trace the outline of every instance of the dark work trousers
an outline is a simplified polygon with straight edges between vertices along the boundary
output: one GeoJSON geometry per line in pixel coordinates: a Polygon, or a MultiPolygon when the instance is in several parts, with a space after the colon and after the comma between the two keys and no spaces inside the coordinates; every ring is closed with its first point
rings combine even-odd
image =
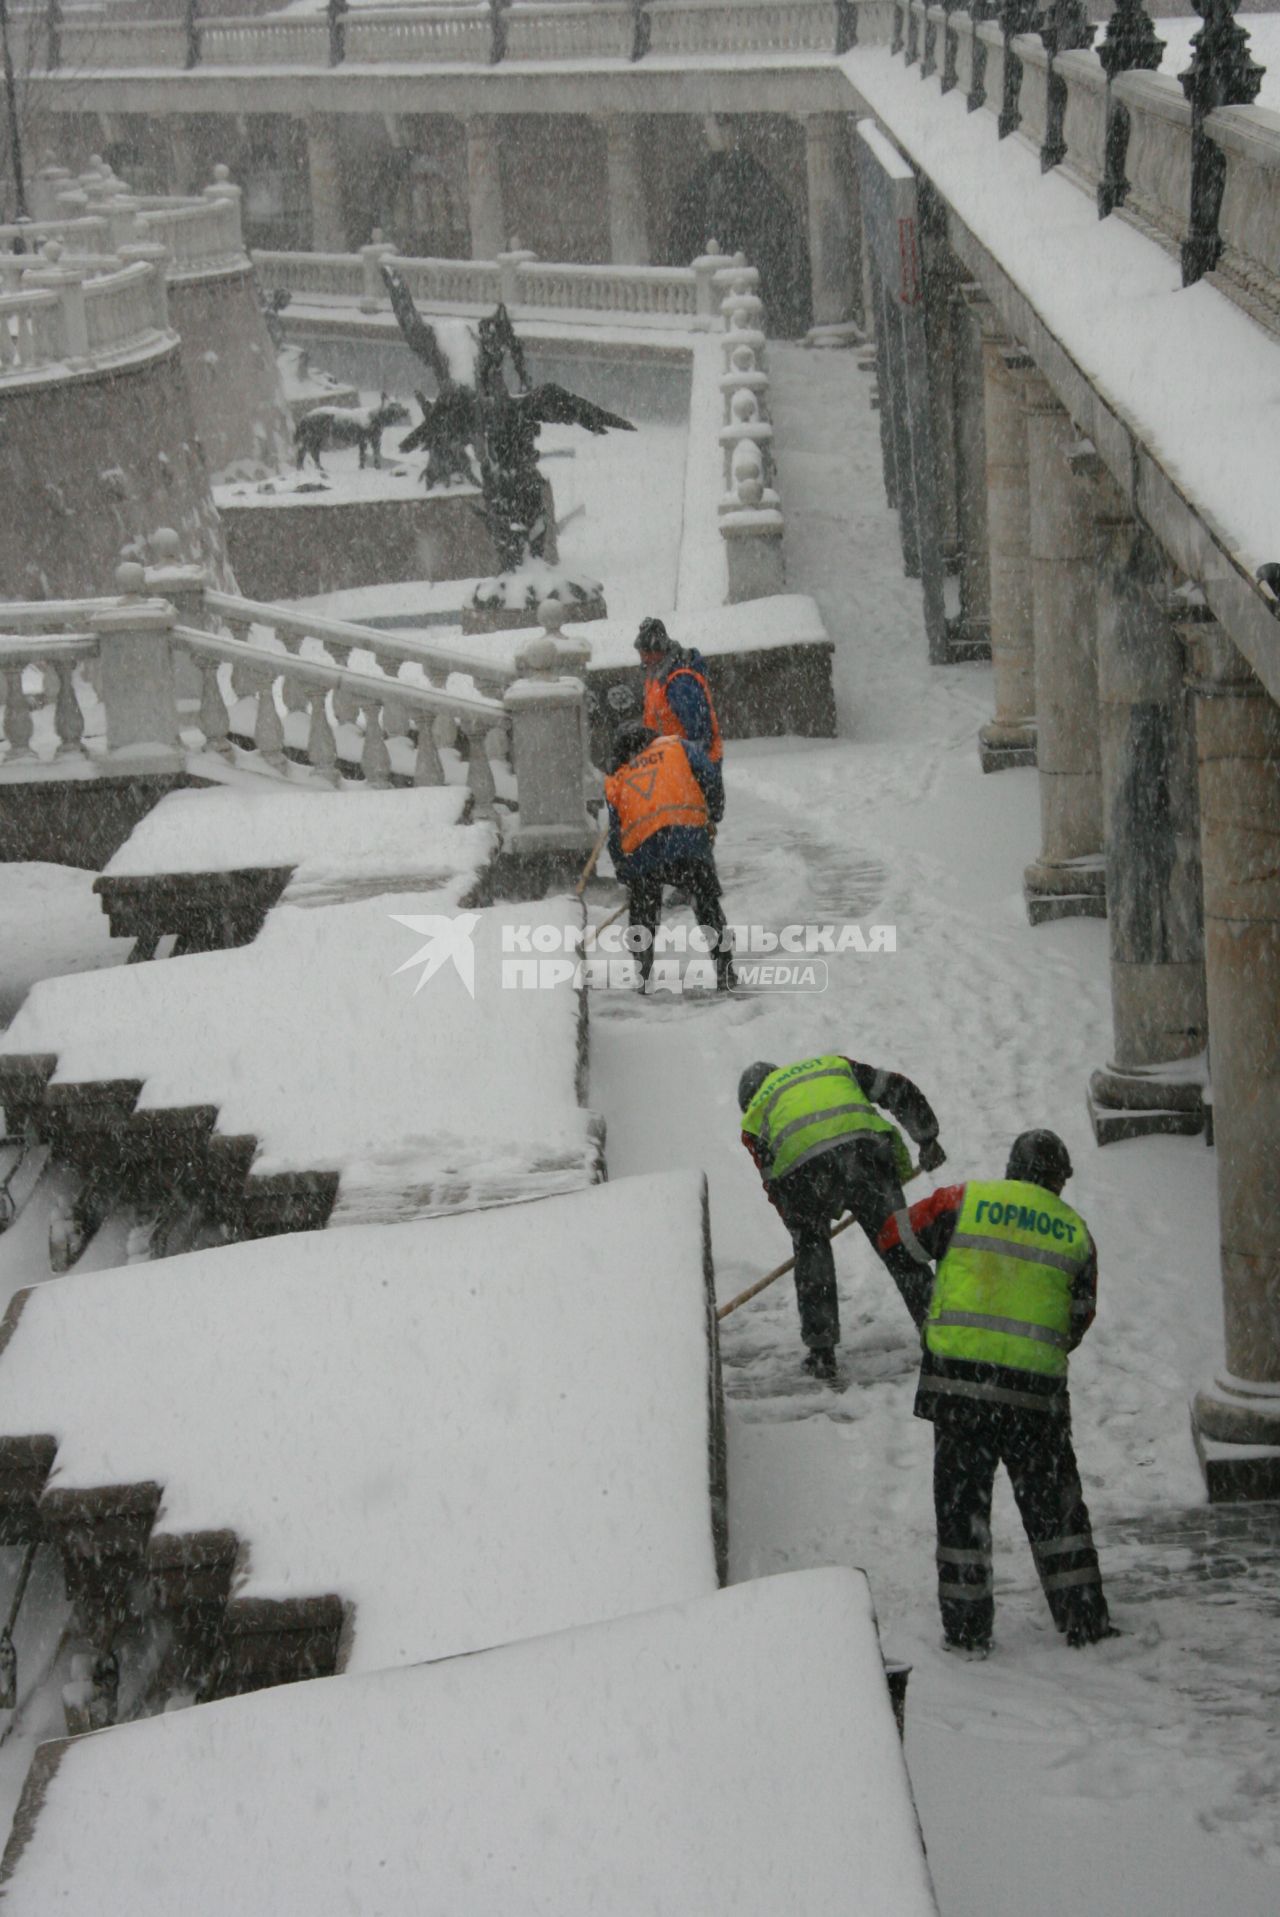
{"type": "Polygon", "coordinates": [[[713,955],[718,978],[732,972],[732,954],[727,950],[720,950],[719,940],[726,926],[717,871],[713,859],[686,859],[664,861],[639,876],[626,880],[630,926],[648,932],[649,938],[645,948],[636,952],[641,979],[649,978],[653,957],[653,942],[662,913],[663,886],[675,886],[687,892],[697,923],[708,928],[718,936],[713,955]]]}
{"type": "Polygon", "coordinates": [[[1089,1643],[1106,1634],[1109,1622],[1098,1561],[1072,1443],[1069,1413],[1051,1414],[972,1402],[940,1408],[934,1419],[934,1473],[939,1601],[945,1638],[951,1643],[970,1647],[989,1643],[993,1626],[991,1507],[995,1472],[1000,1461],[1005,1464],[1054,1622],[1071,1643],[1089,1643]]]}
{"type": "Polygon", "coordinates": [[[906,1205],[898,1177],[892,1139],[885,1133],[865,1132],[821,1153],[771,1183],[770,1191],[791,1235],[795,1253],[795,1281],[802,1340],[808,1348],[836,1347],[841,1337],[834,1257],[829,1238],[831,1223],[851,1211],[873,1245],[886,1218],[906,1205]]]}

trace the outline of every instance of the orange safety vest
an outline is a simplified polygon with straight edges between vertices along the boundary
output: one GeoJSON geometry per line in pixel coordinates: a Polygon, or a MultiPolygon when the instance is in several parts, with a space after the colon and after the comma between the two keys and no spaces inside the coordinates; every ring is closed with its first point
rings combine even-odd
{"type": "Polygon", "coordinates": [[[626,858],[657,831],[674,826],[707,829],[709,818],[706,800],[690,766],[682,739],[671,737],[659,739],[605,780],[606,800],[617,816],[622,850],[626,858]]]}
{"type": "Polygon", "coordinates": [[[645,725],[665,736],[685,737],[681,722],[669,703],[667,688],[671,680],[683,673],[691,677],[701,689],[707,701],[711,731],[710,741],[706,749],[712,763],[720,763],[723,756],[723,743],[713,699],[705,676],[690,665],[681,665],[662,678],[655,674],[646,679],[643,717],[645,725]]]}

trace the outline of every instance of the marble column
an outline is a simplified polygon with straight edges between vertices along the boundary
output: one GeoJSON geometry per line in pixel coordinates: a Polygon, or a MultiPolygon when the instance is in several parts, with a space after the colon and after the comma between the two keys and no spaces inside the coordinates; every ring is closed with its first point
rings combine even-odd
{"type": "Polygon", "coordinates": [[[1106,915],[1096,655],[1096,610],[1094,524],[1098,501],[1093,484],[1075,473],[1069,457],[1079,437],[1072,421],[1039,374],[1028,377],[1025,388],[1029,497],[1029,535],[1041,837],[1041,853],[1023,878],[1031,924],[1061,917],[1106,915]]]}
{"type": "Polygon", "coordinates": [[[1197,1134],[1205,1127],[1203,1092],[1207,1031],[1194,714],[1184,680],[1183,650],[1168,616],[1169,566],[1156,541],[1112,499],[1107,514],[1095,522],[1099,728],[1113,1024],[1113,1057],[1089,1082],[1089,1108],[1097,1143],[1152,1133],[1197,1134]]]}
{"type": "Polygon", "coordinates": [[[813,319],[815,326],[848,320],[852,304],[850,230],[850,215],[845,184],[843,118],[838,112],[810,115],[805,120],[808,223],[813,319]]]}
{"type": "Polygon", "coordinates": [[[650,260],[647,209],[641,160],[640,118],[634,115],[611,115],[605,120],[611,261],[616,264],[647,264],[650,260]]]}
{"type": "Polygon", "coordinates": [[[336,120],[331,116],[319,115],[308,118],[306,125],[307,166],[311,212],[311,249],[320,252],[347,252],[348,244],[341,184],[341,154],[336,120]]]}
{"type": "Polygon", "coordinates": [[[1035,677],[1030,568],[1027,436],[1020,377],[1032,362],[984,322],[982,344],[987,536],[989,567],[989,626],[996,713],[978,735],[983,772],[1036,764],[1035,677]]]}
{"type": "Polygon", "coordinates": [[[1182,627],[1191,659],[1195,697],[1208,994],[1225,1341],[1225,1366],[1194,1401],[1193,1424],[1211,1498],[1280,1497],[1280,710],[1219,626],[1182,627]]]}
{"type": "Polygon", "coordinates": [[[979,288],[970,283],[951,289],[950,320],[952,341],[956,518],[960,606],[959,621],[951,635],[951,655],[958,660],[990,659],[990,565],[988,549],[986,464],[982,351],[976,310],[984,301],[979,288]]]}
{"type": "Polygon", "coordinates": [[[500,121],[492,116],[473,116],[466,121],[466,151],[471,258],[493,260],[507,247],[507,239],[501,171],[500,121]]]}

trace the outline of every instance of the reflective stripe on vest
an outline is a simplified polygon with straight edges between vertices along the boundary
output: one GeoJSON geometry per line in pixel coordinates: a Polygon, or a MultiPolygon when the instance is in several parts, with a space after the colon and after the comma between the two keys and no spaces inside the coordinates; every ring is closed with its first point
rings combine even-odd
{"type": "Polygon", "coordinates": [[[657,831],[674,826],[705,830],[709,822],[706,800],[689,763],[682,741],[674,737],[659,739],[605,781],[606,799],[617,815],[623,856],[628,856],[657,831]]]}
{"type": "Polygon", "coordinates": [[[888,1135],[893,1141],[898,1175],[903,1177],[910,1166],[909,1154],[896,1128],[876,1111],[860,1088],[846,1059],[837,1055],[825,1055],[778,1070],[765,1079],[743,1118],[742,1129],[747,1135],[758,1138],[769,1162],[768,1178],[782,1178],[811,1159],[849,1139],[870,1131],[888,1135]]]}
{"type": "Polygon", "coordinates": [[[955,1231],[938,1269],[925,1328],[926,1348],[938,1357],[993,1364],[1050,1377],[1065,1377],[1070,1339],[1072,1279],[1087,1263],[1093,1249],[1086,1226],[1068,1204],[1045,1189],[1022,1180],[967,1183],[955,1231]]]}
{"type": "Polygon", "coordinates": [[[723,743],[713,699],[706,677],[690,665],[681,665],[663,676],[654,675],[646,679],[643,718],[647,726],[665,736],[685,737],[683,725],[670,704],[667,690],[670,680],[683,673],[691,677],[700,689],[706,701],[710,726],[710,737],[704,749],[713,763],[719,763],[723,756],[723,743]]]}

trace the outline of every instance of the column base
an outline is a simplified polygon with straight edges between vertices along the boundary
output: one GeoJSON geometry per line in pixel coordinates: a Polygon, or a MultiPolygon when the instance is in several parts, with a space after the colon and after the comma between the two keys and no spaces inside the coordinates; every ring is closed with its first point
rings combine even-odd
{"type": "Polygon", "coordinates": [[[1192,1434],[1210,1502],[1236,1502],[1280,1499],[1280,1385],[1256,1384],[1220,1376],[1208,1388],[1197,1393],[1191,1408],[1192,1434]]]}
{"type": "Polygon", "coordinates": [[[970,621],[959,618],[947,621],[947,663],[989,662],[991,658],[990,628],[984,621],[970,621]]]}
{"type": "Polygon", "coordinates": [[[1101,1146],[1120,1140],[1153,1135],[1200,1136],[1206,1129],[1206,1114],[1201,1077],[1175,1077],[1176,1067],[1164,1064],[1155,1072],[1138,1069],[1127,1071],[1110,1065],[1091,1074],[1087,1095],[1087,1105],[1096,1143],[1101,1146]]]}
{"type": "Polygon", "coordinates": [[[1003,722],[996,720],[982,727],[978,736],[980,762],[983,773],[1002,771],[1015,767],[1036,767],[1036,728],[1033,720],[1003,722]]]}
{"type": "Polygon", "coordinates": [[[1024,892],[1029,922],[1033,926],[1061,919],[1079,917],[1106,918],[1105,860],[1099,855],[1095,858],[1058,862],[1038,862],[1025,869],[1024,892]]]}

